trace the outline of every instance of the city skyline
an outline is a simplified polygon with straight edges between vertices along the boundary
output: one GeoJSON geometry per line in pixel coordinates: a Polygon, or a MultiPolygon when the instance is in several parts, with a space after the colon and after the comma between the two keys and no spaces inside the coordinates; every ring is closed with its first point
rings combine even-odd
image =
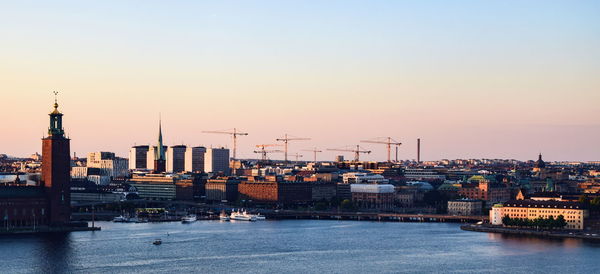
{"type": "MultiPolygon", "coordinates": [[[[300,150],[319,147],[319,160],[332,160],[337,153],[325,149],[359,144],[360,140],[389,136],[403,143],[399,151],[399,159],[416,159],[416,138],[422,139],[422,160],[469,158],[502,158],[534,161],[540,151],[546,160],[594,161],[600,152],[597,141],[600,137],[598,79],[594,74],[600,66],[600,19],[596,18],[599,4],[585,1],[569,2],[519,3],[519,8],[506,4],[463,1],[454,4],[399,3],[377,2],[368,8],[356,2],[307,3],[303,5],[271,2],[253,6],[242,2],[161,4],[153,1],[142,6],[114,3],[59,3],[60,8],[6,2],[0,10],[4,23],[0,28],[6,39],[0,67],[4,106],[0,112],[6,120],[0,141],[5,144],[2,153],[22,157],[40,151],[39,141],[47,125],[44,115],[51,111],[52,90],[61,91],[59,102],[65,115],[66,132],[73,140],[71,150],[82,156],[93,151],[113,151],[124,157],[133,144],[155,144],[159,111],[162,115],[165,145],[178,144],[231,147],[231,138],[225,135],[202,134],[201,131],[237,128],[250,134],[238,139],[238,158],[259,158],[253,151],[257,144],[274,143],[286,133],[313,139],[290,144],[290,153],[301,152],[304,161],[312,159],[311,153],[300,150]]],[[[386,160],[384,145],[360,144],[373,152],[360,158],[367,160],[386,160]]],[[[270,158],[282,160],[283,154],[273,154],[270,158]]]]}

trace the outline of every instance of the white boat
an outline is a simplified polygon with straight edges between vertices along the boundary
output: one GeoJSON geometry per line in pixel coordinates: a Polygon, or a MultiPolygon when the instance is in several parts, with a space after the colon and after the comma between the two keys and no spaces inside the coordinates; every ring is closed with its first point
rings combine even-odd
{"type": "Polygon", "coordinates": [[[219,216],[219,219],[222,221],[230,221],[230,217],[223,211],[222,211],[219,216]]]}
{"type": "Polygon", "coordinates": [[[260,214],[260,213],[256,214],[248,214],[249,216],[253,216],[257,219],[255,220],[266,220],[266,217],[265,216],[260,214]]]}
{"type": "Polygon", "coordinates": [[[121,215],[122,216],[115,217],[113,220],[113,222],[128,222],[128,218],[125,217],[121,215]]]}
{"type": "Polygon", "coordinates": [[[233,212],[232,210],[230,217],[231,220],[248,221],[255,221],[257,220],[256,216],[248,214],[244,210],[243,212],[237,211],[233,212]]]}
{"type": "Polygon", "coordinates": [[[191,214],[193,215],[188,215],[183,217],[182,219],[182,223],[191,223],[196,221],[197,219],[196,215],[195,215],[191,214]]]}

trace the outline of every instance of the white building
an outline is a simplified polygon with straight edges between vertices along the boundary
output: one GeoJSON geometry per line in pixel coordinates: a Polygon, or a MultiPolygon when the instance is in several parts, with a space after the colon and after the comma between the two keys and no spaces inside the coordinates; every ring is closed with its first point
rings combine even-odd
{"type": "Polygon", "coordinates": [[[185,171],[185,163],[187,146],[183,145],[176,145],[168,148],[166,152],[167,152],[166,157],[166,171],[172,173],[177,173],[185,171]]]}
{"type": "Polygon", "coordinates": [[[368,184],[388,184],[389,180],[378,174],[373,174],[357,172],[353,172],[351,173],[347,173],[343,174],[343,182],[346,184],[359,184],[363,183],[368,184]]]}
{"type": "Polygon", "coordinates": [[[185,153],[185,172],[202,172],[204,171],[206,148],[201,146],[196,147],[188,147],[185,153]]]}
{"type": "Polygon", "coordinates": [[[206,172],[217,173],[221,172],[227,175],[230,173],[229,162],[229,149],[223,148],[208,148],[205,155],[204,171],[206,172]]]}

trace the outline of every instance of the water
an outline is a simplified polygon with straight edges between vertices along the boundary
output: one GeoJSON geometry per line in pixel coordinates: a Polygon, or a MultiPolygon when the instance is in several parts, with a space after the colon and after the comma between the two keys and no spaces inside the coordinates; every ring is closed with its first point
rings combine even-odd
{"type": "Polygon", "coordinates": [[[138,273],[182,273],[186,272],[217,273],[237,272],[242,273],[362,273],[420,272],[551,273],[599,273],[600,244],[588,243],[577,240],[547,240],[534,238],[508,237],[495,234],[461,231],[458,224],[442,223],[399,223],[348,221],[288,220],[284,221],[238,222],[200,221],[192,224],[166,223],[126,224],[120,223],[98,222],[104,230],[97,232],[75,232],[58,236],[38,235],[0,236],[0,256],[2,264],[2,273],[54,273],[58,272],[79,273],[113,273],[117,272],[138,273]],[[161,238],[164,243],[159,246],[151,245],[154,238],[161,238]]]}

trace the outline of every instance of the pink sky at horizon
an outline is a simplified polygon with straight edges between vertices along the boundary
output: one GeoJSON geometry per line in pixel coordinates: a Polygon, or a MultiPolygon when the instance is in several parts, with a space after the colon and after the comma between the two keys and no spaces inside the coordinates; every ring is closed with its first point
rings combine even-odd
{"type": "MultiPolygon", "coordinates": [[[[225,1],[220,3],[198,2],[165,6],[159,2],[147,2],[142,6],[109,1],[100,3],[65,2],[49,6],[14,3],[0,5],[0,32],[4,38],[0,54],[0,84],[4,135],[0,135],[0,153],[24,157],[42,149],[40,139],[46,130],[53,100],[52,90],[60,91],[59,101],[66,131],[72,139],[71,150],[81,156],[93,151],[112,151],[125,158],[131,145],[156,143],[158,114],[162,113],[165,145],[181,144],[231,147],[231,139],[226,135],[205,134],[200,131],[236,128],[251,134],[239,139],[239,158],[258,158],[253,152],[255,144],[271,144],[286,133],[313,139],[290,143],[290,153],[300,152],[305,160],[312,160],[312,153],[300,151],[317,146],[321,150],[359,144],[359,140],[388,136],[403,142],[399,154],[401,159],[416,159],[416,138],[422,138],[422,160],[485,158],[533,160],[542,152],[545,160],[600,161],[600,76],[600,20],[597,16],[598,3],[588,2],[509,5],[466,1],[436,5],[379,1],[367,8],[360,2],[320,4],[308,1],[300,7],[290,3],[266,2],[256,5],[225,1]]],[[[386,160],[385,145],[360,144],[373,152],[365,160],[386,160]]],[[[322,152],[318,159],[333,160],[337,152],[322,152]]]]}

